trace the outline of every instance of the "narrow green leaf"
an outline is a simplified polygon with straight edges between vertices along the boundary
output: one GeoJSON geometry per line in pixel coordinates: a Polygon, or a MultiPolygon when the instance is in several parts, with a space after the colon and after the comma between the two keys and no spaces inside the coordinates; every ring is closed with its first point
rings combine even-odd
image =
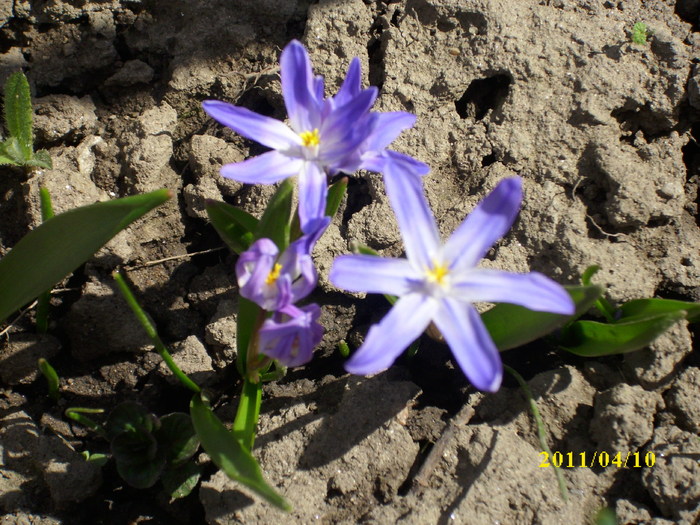
{"type": "Polygon", "coordinates": [[[214,463],[230,478],[241,483],[252,490],[270,503],[285,511],[290,511],[291,507],[284,498],[265,482],[260,468],[256,460],[226,428],[201,397],[201,394],[195,394],[190,404],[190,410],[194,427],[201,441],[203,447],[214,463]]]}
{"type": "Polygon", "coordinates": [[[38,358],[38,368],[47,380],[48,390],[49,396],[57,402],[60,398],[60,394],[59,390],[60,382],[59,377],[57,373],[47,360],[43,358],[38,358]]]}
{"type": "Polygon", "coordinates": [[[237,357],[236,365],[239,372],[243,377],[247,377],[247,353],[251,338],[255,329],[259,317],[262,311],[260,307],[255,303],[239,295],[239,309],[237,319],[237,331],[236,335],[237,357]]]}
{"type": "Polygon", "coordinates": [[[16,72],[9,77],[4,86],[4,113],[7,129],[10,135],[17,139],[19,147],[22,153],[22,158],[25,162],[32,158],[33,146],[32,113],[31,98],[29,84],[25,75],[21,72],[16,72]]]}
{"type": "Polygon", "coordinates": [[[167,190],[160,190],[147,194],[104,202],[78,208],[53,217],[25,236],[17,244],[0,262],[0,322],[14,312],[63,279],[89,258],[116,234],[138,218],[170,198],[172,194],[167,190]]]}
{"type": "Polygon", "coordinates": [[[233,252],[239,254],[248,249],[254,238],[254,233],[257,229],[260,221],[248,213],[226,203],[212,200],[207,200],[205,204],[206,211],[212,224],[221,238],[233,252]]]}
{"type": "Polygon", "coordinates": [[[71,419],[96,432],[106,439],[107,437],[107,433],[103,426],[83,414],[103,414],[105,409],[77,407],[68,407],[64,413],[67,418],[71,419]]]}
{"type": "Polygon", "coordinates": [[[248,451],[252,451],[254,444],[261,405],[262,391],[262,382],[251,383],[246,376],[244,383],[232,430],[234,437],[239,440],[248,451]]]}
{"type": "Polygon", "coordinates": [[[562,331],[558,344],[562,349],[574,354],[587,357],[597,357],[625,353],[641,349],[646,346],[678,321],[685,318],[685,311],[677,311],[650,317],[637,317],[626,322],[608,323],[603,323],[592,321],[576,321],[562,331]]]}
{"type": "Polygon", "coordinates": [[[587,286],[565,286],[576,306],[576,313],[572,316],[533,311],[520,306],[503,303],[498,304],[481,316],[497,348],[501,351],[517,347],[547,335],[567,323],[577,318],[591,308],[597,299],[602,294],[603,289],[595,284],[587,286]]]}
{"type": "MultiPolygon", "coordinates": [[[[51,290],[45,290],[38,298],[35,322],[38,333],[44,333],[48,332],[51,290]]],[[[53,206],[49,190],[44,187],[40,187],[40,200],[41,206],[42,222],[45,222],[54,216],[53,206]]]]}
{"type": "Polygon", "coordinates": [[[686,311],[686,319],[691,323],[700,321],[700,304],[691,302],[657,298],[648,298],[629,301],[620,307],[621,318],[620,322],[632,317],[647,316],[655,316],[655,315],[682,311],[686,311]]]}
{"type": "Polygon", "coordinates": [[[167,461],[171,464],[175,466],[181,465],[188,461],[197,451],[200,444],[189,415],[181,412],[174,412],[161,417],[160,420],[161,426],[155,433],[159,448],[163,450],[167,461]]]}
{"type": "Polygon", "coordinates": [[[346,193],[348,182],[348,177],[343,177],[329,187],[327,197],[325,214],[330,217],[334,217],[338,210],[346,193]]]}
{"type": "Polygon", "coordinates": [[[293,178],[288,178],[282,182],[268,204],[255,232],[255,239],[266,238],[271,239],[277,246],[280,252],[284,251],[290,242],[290,228],[294,182],[293,178]]]}
{"type": "Polygon", "coordinates": [[[118,271],[114,271],[112,275],[116,282],[119,290],[134,314],[136,318],[142,326],[151,340],[156,350],[167,366],[184,387],[188,388],[194,392],[200,392],[199,386],[186,375],[175,362],[158,334],[157,329],[150,316],[146,313],[138,302],[123,276],[118,271]]]}

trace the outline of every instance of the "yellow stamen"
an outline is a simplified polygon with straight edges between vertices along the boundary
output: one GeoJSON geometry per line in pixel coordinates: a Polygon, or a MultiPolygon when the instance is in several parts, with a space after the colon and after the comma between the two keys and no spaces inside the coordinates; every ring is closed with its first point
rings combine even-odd
{"type": "Polygon", "coordinates": [[[436,284],[442,285],[444,281],[445,276],[450,272],[447,266],[434,262],[433,267],[427,270],[428,281],[438,283],[436,284]]]}
{"type": "Polygon", "coordinates": [[[282,267],[282,265],[276,262],[273,268],[268,275],[265,281],[267,285],[271,285],[275,283],[278,278],[279,278],[282,267]]]}
{"type": "Polygon", "coordinates": [[[319,131],[317,127],[312,131],[307,131],[300,133],[300,137],[304,146],[307,147],[314,146],[318,146],[320,142],[319,131]]]}

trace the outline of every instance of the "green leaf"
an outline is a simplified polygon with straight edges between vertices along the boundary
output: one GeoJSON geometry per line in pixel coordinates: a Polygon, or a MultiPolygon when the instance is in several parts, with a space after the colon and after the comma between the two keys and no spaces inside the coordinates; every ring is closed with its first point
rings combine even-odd
{"type": "MultiPolygon", "coordinates": [[[[614,321],[615,308],[601,295],[596,301],[595,304],[596,309],[610,322],[614,321]]],[[[591,265],[582,273],[581,280],[583,285],[591,285],[591,278],[599,271],[600,267],[596,265],[591,265]]]]}
{"type": "Polygon", "coordinates": [[[140,463],[126,463],[122,461],[116,460],[117,473],[130,485],[135,488],[144,489],[152,487],[157,481],[165,465],[165,458],[161,456],[153,460],[140,463]]]}
{"type": "Polygon", "coordinates": [[[9,77],[4,86],[4,113],[6,126],[10,136],[17,139],[22,155],[22,161],[29,161],[32,157],[33,147],[32,114],[31,98],[29,84],[25,75],[21,72],[16,72],[9,77]]]}
{"type": "Polygon", "coordinates": [[[205,208],[211,222],[219,235],[233,252],[239,254],[248,249],[254,238],[254,233],[257,229],[260,221],[248,213],[226,203],[212,200],[207,200],[205,204],[205,208]]]}
{"type": "Polygon", "coordinates": [[[178,467],[172,467],[168,466],[161,475],[161,479],[164,489],[171,496],[171,501],[188,496],[198,483],[202,472],[202,467],[192,462],[188,462],[178,467]]]}
{"type": "Polygon", "coordinates": [[[167,461],[171,464],[175,466],[181,465],[186,462],[196,453],[199,448],[200,443],[189,415],[181,412],[176,412],[160,417],[161,426],[155,433],[159,448],[163,450],[167,461]]]}
{"type": "Polygon", "coordinates": [[[338,210],[346,193],[348,182],[348,177],[343,177],[329,187],[326,203],[325,216],[334,217],[338,210]]]}
{"type": "Polygon", "coordinates": [[[251,451],[254,445],[261,404],[262,390],[262,386],[261,382],[251,383],[246,376],[244,383],[232,430],[234,437],[240,441],[247,450],[251,451]]]}
{"type": "Polygon", "coordinates": [[[0,143],[0,165],[22,165],[19,163],[7,153],[6,148],[6,141],[0,143]]]}
{"type": "Polygon", "coordinates": [[[151,432],[156,426],[156,419],[144,406],[138,403],[130,401],[126,401],[116,406],[109,416],[105,426],[109,441],[121,434],[133,430],[142,430],[146,432],[151,432]]]}
{"type": "Polygon", "coordinates": [[[633,317],[646,316],[655,316],[655,315],[682,311],[686,311],[686,319],[691,323],[700,321],[700,304],[691,302],[657,298],[648,298],[629,301],[620,307],[621,318],[620,321],[633,317]]]}
{"type": "Polygon", "coordinates": [[[678,311],[649,317],[635,318],[626,322],[608,323],[603,323],[592,321],[576,321],[562,331],[558,344],[562,349],[577,355],[587,357],[595,357],[619,354],[638,350],[647,346],[660,335],[677,322],[685,318],[685,311],[678,311]]]}
{"type": "Polygon", "coordinates": [[[11,160],[11,164],[19,165],[23,165],[26,163],[27,159],[24,158],[24,154],[20,146],[19,140],[15,137],[9,137],[2,145],[2,149],[3,155],[11,160]]]}
{"type": "Polygon", "coordinates": [[[32,166],[47,169],[52,169],[52,161],[50,155],[47,150],[39,150],[33,154],[32,158],[25,162],[25,166],[32,166]]]}
{"type": "Polygon", "coordinates": [[[290,227],[292,208],[292,201],[294,185],[294,178],[288,178],[282,182],[268,204],[255,232],[255,239],[266,238],[271,239],[277,246],[280,252],[284,251],[290,242],[290,227]]]}
{"type": "Polygon", "coordinates": [[[0,262],[0,323],[11,314],[63,279],[89,258],[116,234],[147,212],[171,198],[169,190],[159,190],[152,193],[108,201],[78,208],[53,217],[26,235],[0,262]]]}
{"type": "Polygon", "coordinates": [[[546,335],[575,319],[590,309],[603,292],[601,287],[594,285],[587,286],[565,286],[576,306],[576,311],[573,316],[533,311],[521,306],[503,303],[498,304],[481,316],[497,348],[501,351],[521,346],[546,335]]]}
{"type": "Polygon", "coordinates": [[[260,468],[256,460],[226,428],[205,402],[200,394],[195,394],[190,404],[190,410],[194,427],[200,438],[203,447],[214,463],[230,478],[241,483],[252,490],[270,503],[285,511],[290,511],[291,507],[284,498],[265,482],[260,468]]]}
{"type": "Polygon", "coordinates": [[[164,463],[165,459],[164,453],[159,454],[158,443],[153,435],[143,429],[125,431],[115,436],[111,441],[111,452],[116,461],[126,466],[142,466],[148,463],[164,463]]]}

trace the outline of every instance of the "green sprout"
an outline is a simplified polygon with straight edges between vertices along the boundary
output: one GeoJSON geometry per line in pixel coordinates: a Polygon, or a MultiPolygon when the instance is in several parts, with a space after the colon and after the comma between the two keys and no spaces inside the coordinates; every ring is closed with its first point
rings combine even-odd
{"type": "Polygon", "coordinates": [[[34,138],[32,126],[32,110],[29,84],[25,75],[21,72],[17,72],[9,77],[4,87],[4,115],[6,129],[9,135],[4,141],[0,142],[0,165],[5,164],[20,166],[31,169],[36,168],[52,169],[52,162],[48,152],[44,150],[34,151],[34,138]]]}
{"type": "Polygon", "coordinates": [[[641,22],[636,22],[632,28],[631,39],[633,43],[640,45],[645,45],[650,34],[650,33],[645,23],[641,22]]]}

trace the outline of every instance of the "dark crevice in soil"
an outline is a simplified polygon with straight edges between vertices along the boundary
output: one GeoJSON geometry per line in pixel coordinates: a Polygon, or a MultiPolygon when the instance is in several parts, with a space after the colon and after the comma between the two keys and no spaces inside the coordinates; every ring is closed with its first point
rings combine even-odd
{"type": "Polygon", "coordinates": [[[359,177],[349,177],[348,181],[346,206],[344,212],[343,212],[342,223],[345,226],[353,215],[365,207],[371,204],[372,200],[367,181],[359,177]]]}
{"type": "Polygon", "coordinates": [[[694,213],[696,224],[700,227],[700,133],[700,122],[697,122],[692,125],[690,132],[690,139],[686,145],[681,148],[683,161],[686,167],[686,177],[687,185],[691,185],[695,194],[694,213]]]}
{"type": "Polygon", "coordinates": [[[640,105],[633,101],[628,101],[623,106],[612,111],[611,116],[617,120],[623,133],[620,140],[625,140],[632,141],[639,130],[642,131],[645,140],[649,142],[661,137],[666,136],[673,130],[668,124],[663,112],[658,112],[653,110],[650,103],[640,105]]]}
{"type": "Polygon", "coordinates": [[[498,74],[493,76],[485,78],[473,80],[459,100],[455,101],[455,109],[461,118],[472,118],[478,121],[483,119],[490,110],[498,111],[502,106],[509,93],[509,87],[512,81],[511,77],[506,74],[498,74]]]}

